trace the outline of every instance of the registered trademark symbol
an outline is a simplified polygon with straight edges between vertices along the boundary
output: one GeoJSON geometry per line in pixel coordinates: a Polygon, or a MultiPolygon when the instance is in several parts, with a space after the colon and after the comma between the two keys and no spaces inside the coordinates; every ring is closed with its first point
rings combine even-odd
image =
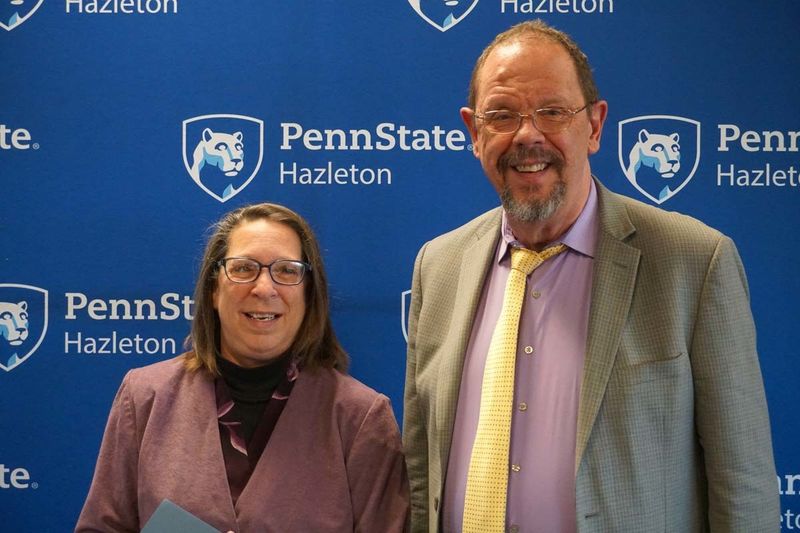
{"type": "Polygon", "coordinates": [[[467,150],[469,151],[473,151],[473,146],[472,144],[468,144],[467,146],[467,150]]]}
{"type": "Polygon", "coordinates": [[[32,482],[30,485],[31,488],[34,489],[38,489],[39,485],[37,482],[32,482]]]}
{"type": "Polygon", "coordinates": [[[39,143],[34,143],[33,142],[32,147],[34,150],[38,150],[40,147],[39,143]]]}

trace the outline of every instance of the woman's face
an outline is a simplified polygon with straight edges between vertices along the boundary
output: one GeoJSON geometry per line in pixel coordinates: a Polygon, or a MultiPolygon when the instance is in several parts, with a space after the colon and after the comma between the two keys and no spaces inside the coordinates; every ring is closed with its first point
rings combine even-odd
{"type": "MultiPolygon", "coordinates": [[[[264,268],[254,282],[242,284],[231,282],[221,268],[213,295],[214,307],[218,313],[221,326],[221,355],[226,359],[242,367],[258,367],[269,363],[287,351],[296,337],[306,311],[305,292],[306,279],[298,285],[288,286],[275,283],[264,268]]],[[[264,219],[240,223],[232,232],[228,245],[227,257],[248,257],[266,265],[278,259],[303,260],[300,238],[288,225],[264,219]]]]}

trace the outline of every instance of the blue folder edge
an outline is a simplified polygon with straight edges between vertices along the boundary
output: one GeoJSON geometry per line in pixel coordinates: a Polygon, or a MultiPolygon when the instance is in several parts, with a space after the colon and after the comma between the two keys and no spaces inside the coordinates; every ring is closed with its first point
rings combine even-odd
{"type": "Polygon", "coordinates": [[[164,499],[159,505],[153,514],[142,529],[140,533],[172,533],[176,532],[187,533],[220,533],[218,530],[194,515],[167,499],[164,499]]]}

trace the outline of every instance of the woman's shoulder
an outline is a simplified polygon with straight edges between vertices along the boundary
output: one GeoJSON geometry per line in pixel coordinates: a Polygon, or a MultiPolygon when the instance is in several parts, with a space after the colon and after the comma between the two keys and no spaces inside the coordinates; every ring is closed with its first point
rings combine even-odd
{"type": "Polygon", "coordinates": [[[295,406],[298,414],[302,412],[310,418],[325,419],[331,420],[338,431],[345,449],[349,449],[357,438],[375,438],[380,442],[396,440],[399,447],[399,436],[396,419],[389,398],[354,378],[333,369],[317,369],[301,372],[292,395],[297,394],[295,406]]]}
{"type": "Polygon", "coordinates": [[[143,394],[147,395],[163,393],[173,393],[181,389],[183,385],[187,385],[198,380],[207,381],[208,378],[203,370],[194,371],[188,370],[185,364],[184,353],[179,356],[130,370],[124,378],[123,385],[130,389],[131,394],[136,395],[143,394]]]}
{"type": "Polygon", "coordinates": [[[334,369],[324,368],[301,371],[297,386],[304,396],[308,393],[333,407],[335,411],[346,412],[351,415],[357,415],[365,416],[370,410],[390,408],[388,398],[355,378],[334,369]]]}

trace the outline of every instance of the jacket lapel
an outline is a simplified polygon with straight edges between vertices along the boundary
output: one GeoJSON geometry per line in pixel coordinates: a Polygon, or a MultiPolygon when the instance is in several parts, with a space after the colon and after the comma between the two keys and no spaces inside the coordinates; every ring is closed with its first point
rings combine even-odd
{"type": "Polygon", "coordinates": [[[488,270],[494,257],[501,224],[500,208],[488,223],[475,231],[473,243],[467,243],[462,255],[453,312],[449,327],[449,332],[445,333],[447,340],[442,347],[442,353],[448,358],[439,365],[439,385],[436,392],[436,424],[441,436],[439,450],[443,472],[447,467],[464,361],[478,304],[482,293],[483,285],[488,270]]]}
{"type": "Polygon", "coordinates": [[[575,467],[576,475],[605,392],[627,318],[635,286],[640,256],[640,250],[626,243],[627,238],[635,232],[635,228],[629,218],[624,203],[615,195],[596,182],[598,192],[600,225],[593,275],[593,283],[585,359],[578,416],[575,467]]]}

